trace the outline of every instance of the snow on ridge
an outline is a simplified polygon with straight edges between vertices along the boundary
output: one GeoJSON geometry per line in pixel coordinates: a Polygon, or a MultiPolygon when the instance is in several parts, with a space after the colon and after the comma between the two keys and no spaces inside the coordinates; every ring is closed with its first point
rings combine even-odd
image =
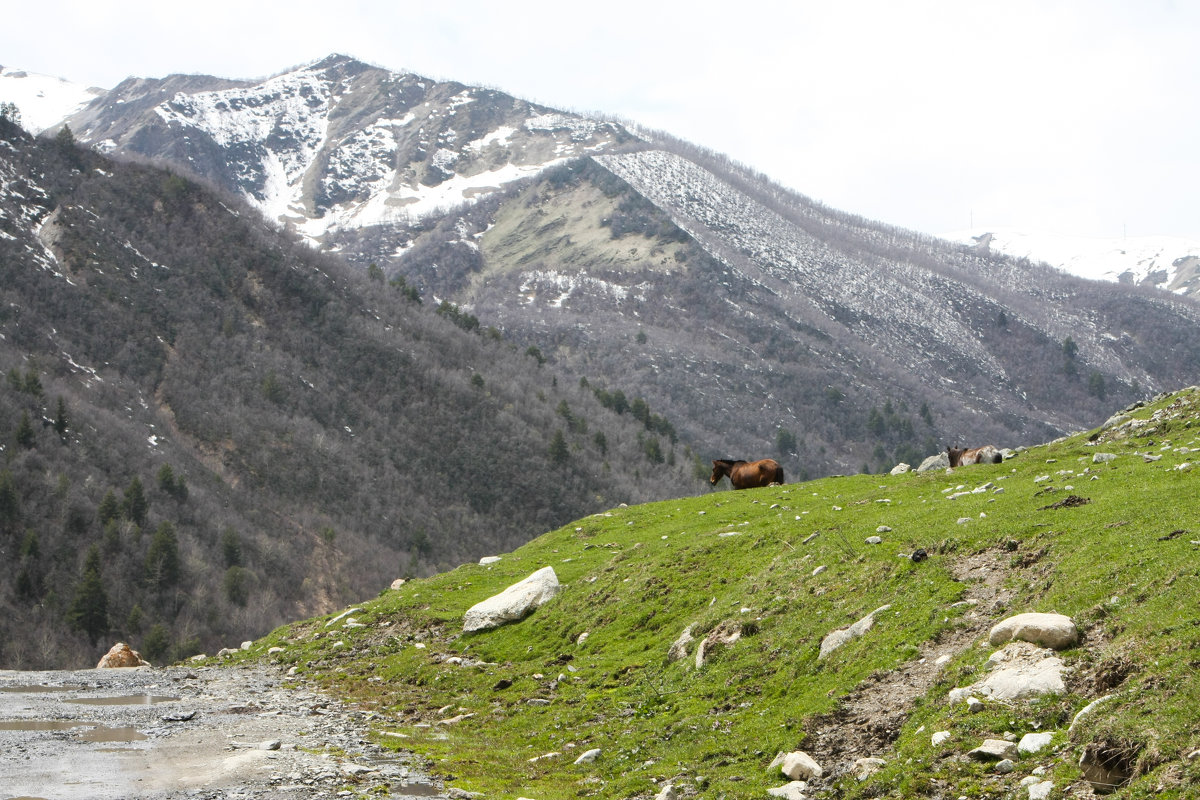
{"type": "Polygon", "coordinates": [[[16,105],[20,113],[22,127],[34,135],[54,126],[83,108],[103,91],[67,81],[63,79],[12,68],[0,67],[0,102],[10,102],[16,105]]]}
{"type": "Polygon", "coordinates": [[[1011,229],[977,229],[949,233],[940,237],[951,241],[982,246],[985,241],[989,250],[1013,257],[1046,263],[1057,269],[1082,278],[1115,282],[1149,283],[1165,288],[1173,281],[1178,261],[1190,256],[1200,258],[1200,242],[1179,237],[1151,236],[1124,238],[1089,237],[1033,233],[1011,229]]]}

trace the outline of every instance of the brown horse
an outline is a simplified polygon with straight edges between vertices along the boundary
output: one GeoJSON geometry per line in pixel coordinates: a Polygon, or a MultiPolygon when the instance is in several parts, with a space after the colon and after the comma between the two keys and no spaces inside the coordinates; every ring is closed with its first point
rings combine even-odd
{"type": "Polygon", "coordinates": [[[724,477],[728,476],[734,489],[740,489],[764,487],[774,483],[781,484],[785,481],[782,467],[774,459],[764,459],[752,462],[740,460],[721,459],[713,461],[713,470],[710,480],[710,485],[715,485],[724,477]]]}
{"type": "Polygon", "coordinates": [[[964,465],[983,463],[1000,463],[1004,460],[1002,454],[993,444],[971,449],[946,447],[949,460],[949,466],[953,468],[964,465]]]}

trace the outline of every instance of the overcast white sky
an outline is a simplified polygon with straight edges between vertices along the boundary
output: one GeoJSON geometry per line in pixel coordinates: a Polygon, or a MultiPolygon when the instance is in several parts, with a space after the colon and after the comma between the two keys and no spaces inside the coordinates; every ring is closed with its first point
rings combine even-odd
{"type": "Polygon", "coordinates": [[[6,8],[0,30],[0,63],[109,89],[127,76],[159,77],[175,71],[238,78],[265,77],[338,51],[386,68],[492,87],[561,109],[610,113],[722,152],[829,206],[936,235],[973,227],[1091,236],[1175,235],[1200,240],[1200,57],[1200,1],[1147,0],[626,0],[586,3],[538,0],[292,0],[288,2],[213,0],[201,3],[28,0],[6,8]]]}

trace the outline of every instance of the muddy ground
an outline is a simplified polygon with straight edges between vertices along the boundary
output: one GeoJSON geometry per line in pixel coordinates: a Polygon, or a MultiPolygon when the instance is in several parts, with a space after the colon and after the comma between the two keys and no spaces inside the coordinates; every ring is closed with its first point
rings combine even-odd
{"type": "Polygon", "coordinates": [[[311,800],[368,793],[379,798],[447,797],[410,756],[392,753],[366,740],[367,716],[308,689],[285,686],[285,675],[273,668],[169,667],[37,672],[0,671],[0,798],[42,798],[49,800],[115,800],[129,798],[208,800],[220,798],[311,800]]]}

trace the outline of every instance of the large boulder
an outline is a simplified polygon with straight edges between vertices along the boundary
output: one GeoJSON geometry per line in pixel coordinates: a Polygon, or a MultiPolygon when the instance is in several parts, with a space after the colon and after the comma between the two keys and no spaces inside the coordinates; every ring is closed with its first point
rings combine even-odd
{"type": "Polygon", "coordinates": [[[1079,640],[1079,632],[1071,618],[1059,613],[1021,613],[1004,620],[993,627],[989,635],[989,642],[996,647],[1011,640],[1019,640],[1029,642],[1053,649],[1060,650],[1075,646],[1079,640]]]}
{"type": "Polygon", "coordinates": [[[947,453],[943,452],[930,456],[923,460],[921,464],[917,467],[917,472],[922,473],[934,470],[944,470],[949,468],[949,457],[947,453]]]}
{"type": "Polygon", "coordinates": [[[504,591],[473,606],[464,615],[464,632],[473,632],[492,629],[523,618],[557,594],[560,589],[560,584],[552,567],[544,567],[521,581],[508,587],[504,591]]]}
{"type": "Polygon", "coordinates": [[[972,695],[978,695],[993,701],[1008,702],[1067,692],[1064,680],[1065,663],[1048,650],[1025,642],[1011,642],[989,658],[990,673],[983,679],[967,687],[951,689],[947,698],[952,705],[969,700],[972,695]]]}
{"type": "Polygon", "coordinates": [[[146,666],[151,666],[150,663],[141,658],[140,654],[123,642],[118,642],[104,655],[96,665],[96,669],[109,668],[122,668],[146,666]]]}

